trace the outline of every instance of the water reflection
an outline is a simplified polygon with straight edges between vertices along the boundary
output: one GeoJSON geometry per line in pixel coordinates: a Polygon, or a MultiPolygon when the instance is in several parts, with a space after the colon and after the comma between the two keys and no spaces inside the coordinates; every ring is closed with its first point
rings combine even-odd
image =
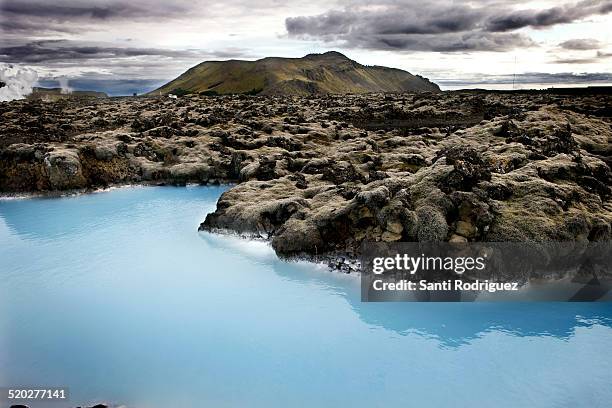
{"type": "Polygon", "coordinates": [[[436,337],[443,345],[452,346],[461,345],[492,331],[501,331],[518,336],[553,336],[560,339],[568,339],[573,335],[577,328],[598,325],[612,327],[612,303],[567,303],[563,302],[535,303],[365,303],[360,301],[359,277],[345,275],[335,272],[329,272],[322,265],[315,274],[311,268],[302,267],[297,263],[289,266],[275,257],[271,247],[261,242],[247,242],[236,237],[221,237],[201,232],[200,237],[215,249],[234,252],[242,248],[241,255],[270,265],[276,274],[284,279],[303,285],[316,285],[345,300],[364,323],[393,331],[401,335],[415,333],[428,337],[436,337]]]}

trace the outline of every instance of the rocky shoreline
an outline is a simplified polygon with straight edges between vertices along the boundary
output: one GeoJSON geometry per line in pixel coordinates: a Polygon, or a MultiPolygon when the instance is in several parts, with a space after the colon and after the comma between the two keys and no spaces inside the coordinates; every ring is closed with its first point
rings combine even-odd
{"type": "Polygon", "coordinates": [[[348,265],[357,257],[361,241],[518,241],[609,240],[612,235],[612,202],[611,95],[566,96],[543,93],[508,94],[488,92],[447,92],[438,94],[377,94],[309,97],[237,96],[212,97],[191,95],[180,98],[111,98],[101,100],[17,101],[0,103],[0,194],[54,194],[132,184],[235,184],[219,198],[216,211],[208,215],[199,228],[208,231],[228,231],[269,240],[279,257],[335,258],[346,256],[348,265]]]}
{"type": "Polygon", "coordinates": [[[75,196],[86,194],[92,194],[114,190],[114,189],[129,188],[163,187],[168,186],[178,187],[212,185],[219,186],[226,186],[230,187],[236,184],[232,182],[216,182],[212,184],[206,183],[191,183],[177,184],[170,180],[168,181],[146,181],[138,182],[116,183],[112,183],[105,186],[80,188],[62,190],[23,192],[0,192],[0,200],[39,198],[51,198],[75,196]]]}

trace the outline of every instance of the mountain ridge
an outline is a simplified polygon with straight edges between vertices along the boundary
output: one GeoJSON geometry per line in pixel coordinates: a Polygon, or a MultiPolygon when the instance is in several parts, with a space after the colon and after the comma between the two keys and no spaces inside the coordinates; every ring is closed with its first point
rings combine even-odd
{"type": "Polygon", "coordinates": [[[308,54],[301,58],[267,57],[253,61],[239,60],[235,59],[223,61],[205,61],[191,68],[178,77],[149,94],[175,94],[198,93],[214,95],[219,94],[305,95],[364,93],[385,92],[389,93],[408,92],[440,92],[439,87],[428,79],[397,68],[363,65],[336,51],[331,51],[321,54],[308,54]]]}

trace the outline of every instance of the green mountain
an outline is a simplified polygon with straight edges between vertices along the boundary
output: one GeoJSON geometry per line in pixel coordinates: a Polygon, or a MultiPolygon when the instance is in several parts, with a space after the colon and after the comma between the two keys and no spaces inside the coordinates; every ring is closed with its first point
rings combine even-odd
{"type": "Polygon", "coordinates": [[[302,58],[289,58],[269,57],[254,61],[233,60],[223,61],[207,61],[193,67],[177,78],[150,94],[165,94],[172,93],[180,95],[185,93],[230,94],[298,95],[388,92],[440,92],[439,87],[427,79],[399,69],[376,66],[368,66],[362,65],[337,52],[332,51],[321,54],[309,54],[302,58]]]}

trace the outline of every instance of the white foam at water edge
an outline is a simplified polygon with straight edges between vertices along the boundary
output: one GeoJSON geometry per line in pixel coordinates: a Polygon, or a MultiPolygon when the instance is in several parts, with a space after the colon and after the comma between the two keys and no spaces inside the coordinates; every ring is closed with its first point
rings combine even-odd
{"type": "Polygon", "coordinates": [[[38,78],[37,72],[29,68],[21,67],[13,65],[2,64],[0,67],[0,81],[5,83],[6,85],[0,88],[0,101],[9,101],[17,99],[22,99],[31,93],[34,85],[38,78]]]}
{"type": "MultiPolygon", "coordinates": [[[[211,233],[200,231],[200,234],[208,240],[222,246],[226,249],[250,258],[263,262],[278,262],[279,259],[269,241],[261,239],[249,238],[235,234],[228,233],[224,234],[211,233]]],[[[330,272],[329,268],[326,262],[316,262],[308,260],[294,260],[290,262],[295,266],[307,273],[313,273],[330,272]]],[[[338,272],[332,274],[334,279],[341,279],[354,280],[361,275],[358,273],[347,274],[338,272]]]]}
{"type": "Polygon", "coordinates": [[[276,255],[270,244],[267,241],[241,237],[237,235],[223,234],[214,234],[203,232],[201,234],[205,234],[208,240],[214,241],[218,244],[220,244],[224,247],[256,259],[263,260],[272,260],[276,259],[276,255]]]}

